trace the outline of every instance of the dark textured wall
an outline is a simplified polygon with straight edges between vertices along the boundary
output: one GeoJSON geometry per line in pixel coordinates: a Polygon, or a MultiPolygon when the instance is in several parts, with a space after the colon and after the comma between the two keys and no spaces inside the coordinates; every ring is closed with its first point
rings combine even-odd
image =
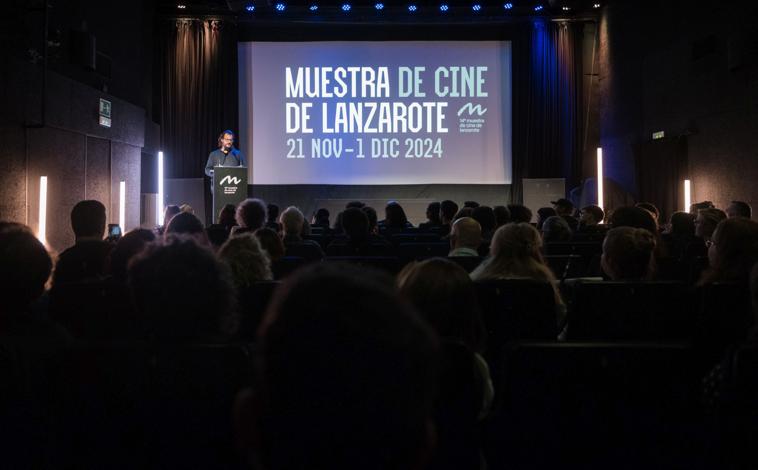
{"type": "Polygon", "coordinates": [[[608,174],[633,193],[637,191],[631,145],[650,139],[653,132],[664,130],[668,139],[687,135],[688,171],[693,183],[693,200],[711,200],[723,208],[732,199],[746,200],[754,206],[758,205],[758,166],[756,162],[758,143],[758,87],[757,52],[754,38],[758,36],[756,7],[743,4],[712,3],[693,8],[691,4],[676,2],[648,2],[648,9],[629,2],[619,2],[604,8],[600,29],[601,132],[608,174]]]}

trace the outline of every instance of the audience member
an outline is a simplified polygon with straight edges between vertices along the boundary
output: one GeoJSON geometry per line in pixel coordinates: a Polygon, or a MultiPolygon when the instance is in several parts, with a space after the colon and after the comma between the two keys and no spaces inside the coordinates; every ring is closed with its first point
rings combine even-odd
{"type": "Polygon", "coordinates": [[[525,206],[517,204],[509,204],[507,208],[510,214],[510,223],[530,223],[532,218],[532,211],[525,206]]]}
{"type": "Polygon", "coordinates": [[[232,280],[238,289],[248,288],[258,281],[268,281],[273,279],[271,268],[271,262],[255,234],[245,233],[229,239],[224,243],[218,253],[218,258],[230,268],[232,280]]]}
{"type": "Polygon", "coordinates": [[[171,236],[180,234],[183,235],[190,236],[195,239],[197,243],[208,246],[210,245],[203,223],[193,214],[188,212],[182,212],[174,216],[166,227],[164,234],[164,240],[171,236]]]}
{"type": "Polygon", "coordinates": [[[695,234],[707,242],[711,239],[713,233],[719,223],[727,218],[727,216],[725,212],[715,208],[699,209],[695,220],[695,234]]]}
{"type": "Polygon", "coordinates": [[[675,212],[671,215],[668,228],[661,236],[661,241],[666,245],[668,254],[676,260],[689,260],[697,256],[704,256],[706,253],[706,248],[702,239],[695,236],[695,215],[685,212],[675,212]]]}
{"type": "Polygon", "coordinates": [[[553,216],[557,216],[557,212],[551,207],[543,207],[537,210],[537,216],[536,227],[538,231],[542,231],[543,226],[546,219],[553,216]]]}
{"type": "Polygon", "coordinates": [[[625,206],[617,209],[612,212],[609,218],[609,222],[610,228],[625,227],[642,228],[647,230],[654,234],[658,234],[658,225],[652,213],[642,208],[631,206],[625,206]]]}
{"type": "Polygon", "coordinates": [[[496,221],[496,229],[510,222],[511,216],[509,209],[505,206],[499,205],[492,208],[495,215],[496,221]]]}
{"type": "Polygon", "coordinates": [[[56,264],[53,280],[54,285],[69,283],[102,278],[105,274],[108,255],[114,245],[103,240],[106,223],[106,210],[103,204],[95,200],[85,200],[76,204],[71,213],[71,224],[75,237],[75,245],[62,252],[56,264]]]}
{"type": "Polygon", "coordinates": [[[613,280],[647,280],[652,279],[655,269],[655,259],[653,255],[656,242],[655,236],[646,229],[627,227],[623,226],[609,230],[605,237],[603,244],[603,253],[601,259],[601,265],[605,273],[613,280]]]}
{"type": "Polygon", "coordinates": [[[480,224],[482,233],[482,239],[488,242],[490,241],[496,228],[496,221],[494,212],[492,208],[487,206],[479,206],[473,210],[472,217],[474,219],[480,224]]]}
{"type": "Polygon", "coordinates": [[[454,215],[453,220],[453,221],[466,217],[471,217],[473,216],[474,208],[468,207],[463,207],[454,215]]]}
{"type": "Polygon", "coordinates": [[[327,248],[326,252],[327,256],[384,256],[390,253],[391,245],[384,238],[370,233],[368,216],[362,209],[356,208],[349,208],[342,212],[342,223],[346,239],[339,239],[333,240],[327,248]]]}
{"type": "Polygon", "coordinates": [[[246,232],[252,233],[264,226],[267,216],[267,208],[265,202],[260,199],[253,199],[249,198],[238,204],[236,212],[236,220],[239,227],[234,230],[234,234],[246,232]]]}
{"type": "Polygon", "coordinates": [[[354,208],[358,208],[360,209],[364,207],[365,205],[366,204],[361,201],[351,201],[346,204],[345,209],[354,208]]]}
{"type": "Polygon", "coordinates": [[[110,254],[110,267],[109,271],[114,280],[125,285],[127,281],[127,271],[128,265],[131,259],[138,254],[150,243],[156,240],[156,236],[152,231],[145,229],[133,229],[120,238],[113,249],[110,254]]]}
{"type": "Polygon", "coordinates": [[[741,217],[751,219],[752,214],[752,210],[751,206],[747,203],[742,201],[731,201],[730,205],[726,207],[726,211],[728,218],[741,217]]]}
{"type": "Polygon", "coordinates": [[[466,208],[470,208],[474,209],[480,206],[480,205],[478,202],[474,201],[465,201],[463,207],[466,208]]]}
{"type": "Polygon", "coordinates": [[[182,212],[181,208],[178,205],[170,204],[164,208],[163,221],[163,225],[156,228],[159,235],[163,235],[165,231],[165,228],[169,223],[174,216],[182,212]]]}
{"type": "Polygon", "coordinates": [[[179,208],[181,213],[182,212],[189,213],[194,215],[194,210],[191,205],[184,203],[186,204],[182,204],[179,208]]]}
{"type": "Polygon", "coordinates": [[[603,223],[605,216],[603,209],[595,205],[584,206],[580,211],[579,228],[579,232],[593,232],[598,230],[598,226],[603,223]]]}
{"type": "Polygon", "coordinates": [[[221,210],[218,215],[218,224],[228,229],[236,225],[236,221],[235,217],[236,207],[232,204],[226,204],[221,210]]]}
{"type": "MultiPolygon", "coordinates": [[[[738,217],[723,220],[718,224],[709,241],[708,256],[710,267],[703,274],[699,282],[700,285],[716,282],[731,281],[746,284],[751,270],[758,260],[758,222],[746,218],[738,217]]],[[[700,213],[708,210],[700,210],[700,213]]]]}
{"type": "Polygon", "coordinates": [[[572,236],[572,231],[564,217],[558,216],[551,216],[544,221],[541,232],[542,234],[542,239],[544,243],[557,242],[569,242],[572,236]]]}
{"type": "Polygon", "coordinates": [[[385,219],[378,222],[378,226],[386,229],[399,232],[407,228],[411,228],[412,226],[408,220],[402,207],[397,201],[390,201],[385,208],[385,219]]]}
{"type": "Polygon", "coordinates": [[[577,230],[578,226],[578,220],[574,217],[575,207],[573,203],[569,199],[561,198],[556,201],[551,201],[555,210],[557,215],[565,219],[572,232],[577,230]]]}
{"type": "Polygon", "coordinates": [[[313,217],[312,224],[310,224],[314,227],[320,227],[323,229],[327,229],[330,227],[330,223],[329,218],[330,218],[330,214],[328,210],[324,208],[319,208],[315,213],[313,217]]]}
{"type": "Polygon", "coordinates": [[[710,201],[701,201],[703,202],[699,202],[691,204],[689,212],[693,214],[697,214],[698,210],[702,209],[715,208],[714,204],[710,201]]]}
{"type": "Polygon", "coordinates": [[[263,227],[255,231],[254,234],[258,239],[262,247],[268,255],[272,263],[279,261],[283,257],[285,256],[285,246],[280,236],[274,231],[269,228],[263,227]]]}
{"type": "Polygon", "coordinates": [[[650,212],[653,216],[656,222],[660,225],[660,212],[658,208],[654,204],[645,202],[642,202],[635,204],[635,207],[641,208],[650,212]]]}
{"type": "Polygon", "coordinates": [[[454,201],[450,200],[443,200],[440,204],[440,219],[441,223],[440,234],[446,235],[450,233],[451,226],[455,216],[458,211],[458,205],[454,201]]]}
{"type": "Polygon", "coordinates": [[[302,230],[305,220],[301,211],[296,206],[290,206],[284,210],[281,215],[280,220],[283,231],[283,236],[282,241],[285,247],[285,256],[292,256],[301,257],[308,261],[319,261],[324,258],[324,253],[320,245],[316,242],[312,240],[306,240],[301,237],[302,230]]]}
{"type": "Polygon", "coordinates": [[[281,228],[278,222],[279,214],[279,206],[275,204],[267,204],[267,220],[265,226],[273,230],[278,233],[281,232],[281,228]]]}
{"type": "Polygon", "coordinates": [[[194,238],[179,234],[169,236],[164,244],[151,244],[130,263],[128,272],[129,284],[138,315],[149,338],[173,341],[209,341],[221,339],[226,334],[232,333],[231,313],[234,306],[234,293],[228,268],[215,258],[210,249],[197,243],[194,238]]]}
{"type": "Polygon", "coordinates": [[[451,250],[448,255],[450,257],[479,257],[478,249],[482,241],[482,230],[479,222],[472,218],[468,217],[463,217],[456,220],[453,224],[450,236],[450,240],[451,250]]]}
{"type": "Polygon", "coordinates": [[[260,358],[255,392],[242,395],[238,401],[236,416],[241,440],[248,450],[251,461],[268,470],[300,468],[329,469],[404,469],[423,468],[430,456],[433,441],[432,418],[436,372],[438,368],[437,344],[433,334],[385,282],[377,282],[372,274],[347,266],[315,265],[288,280],[275,298],[260,330],[260,358]]]}
{"type": "Polygon", "coordinates": [[[440,216],[440,202],[432,202],[427,206],[426,213],[427,221],[419,224],[419,229],[423,231],[427,231],[439,228],[442,224],[440,216]]]}
{"type": "Polygon", "coordinates": [[[368,218],[369,224],[369,230],[370,234],[378,234],[378,216],[376,211],[373,207],[365,206],[361,210],[365,213],[368,218]]]}

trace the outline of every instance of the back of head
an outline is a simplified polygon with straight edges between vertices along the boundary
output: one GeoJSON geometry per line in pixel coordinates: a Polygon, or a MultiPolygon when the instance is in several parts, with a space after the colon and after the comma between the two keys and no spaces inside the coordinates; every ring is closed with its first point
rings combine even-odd
{"type": "Polygon", "coordinates": [[[120,238],[113,249],[110,254],[110,273],[116,280],[126,282],[128,264],[132,258],[143,250],[147,244],[157,239],[152,231],[145,229],[135,229],[130,231],[120,238]]]}
{"type": "Polygon", "coordinates": [[[538,230],[542,230],[544,223],[549,217],[558,215],[554,208],[550,207],[543,207],[537,210],[537,224],[536,226],[538,230]]]}
{"type": "Polygon", "coordinates": [[[742,201],[731,201],[730,205],[727,207],[726,212],[729,218],[742,217],[750,219],[752,216],[752,209],[750,205],[746,202],[742,201]]]}
{"type": "Polygon", "coordinates": [[[472,214],[472,218],[479,222],[481,229],[483,233],[491,234],[496,227],[496,221],[494,212],[492,208],[487,206],[480,206],[475,208],[472,214]]]}
{"type": "Polygon", "coordinates": [[[709,249],[710,270],[706,272],[704,278],[708,281],[728,281],[747,282],[750,271],[755,263],[758,262],[758,222],[745,218],[738,217],[721,221],[713,233],[713,244],[709,249]]]}
{"type": "Polygon", "coordinates": [[[695,220],[695,232],[697,236],[707,239],[711,237],[719,223],[723,220],[727,219],[726,213],[716,208],[707,208],[698,210],[695,220]]]}
{"type": "Polygon", "coordinates": [[[385,221],[387,226],[401,228],[405,227],[408,221],[404,210],[400,204],[395,201],[391,201],[386,205],[385,210],[385,221]]]}
{"type": "Polygon", "coordinates": [[[625,227],[642,228],[647,230],[653,234],[658,234],[658,226],[653,214],[646,210],[638,207],[626,206],[614,210],[610,217],[609,222],[611,228],[625,227]]]}
{"type": "Polygon", "coordinates": [[[603,209],[596,205],[590,205],[582,208],[580,212],[581,221],[582,221],[584,225],[594,225],[601,224],[605,217],[605,213],[603,209]],[[586,216],[583,214],[587,214],[586,216]]]}
{"type": "Polygon", "coordinates": [[[441,337],[457,339],[467,344],[472,350],[482,352],[484,331],[473,283],[469,275],[460,265],[443,258],[433,258],[424,261],[411,264],[397,277],[401,295],[408,299],[425,320],[434,328],[441,337]]]}
{"type": "Polygon", "coordinates": [[[71,223],[74,233],[77,238],[84,237],[91,237],[102,238],[105,230],[106,222],[106,208],[101,202],[94,200],[85,200],[77,203],[71,211],[71,223]]]}
{"type": "Polygon", "coordinates": [[[194,214],[187,212],[181,212],[173,217],[168,224],[163,235],[166,237],[179,234],[188,235],[201,238],[205,236],[205,230],[202,223],[194,214]]]}
{"type": "Polygon", "coordinates": [[[389,279],[380,280],[371,273],[354,267],[323,264],[307,268],[286,281],[272,302],[259,332],[261,343],[259,368],[260,414],[257,426],[262,448],[259,455],[267,469],[313,468],[318,469],[360,468],[365,469],[395,469],[410,468],[427,445],[427,429],[433,401],[436,354],[436,342],[433,334],[396,295],[389,279]]]}
{"type": "Polygon", "coordinates": [[[703,202],[699,202],[691,204],[689,212],[695,214],[701,209],[714,208],[715,206],[712,201],[701,201],[703,202]]]}
{"type": "Polygon", "coordinates": [[[510,222],[511,218],[510,210],[505,206],[498,205],[500,206],[494,206],[493,210],[496,220],[496,228],[497,228],[510,222]]]}
{"type": "Polygon", "coordinates": [[[466,217],[471,218],[473,214],[474,209],[470,207],[462,207],[455,215],[454,214],[453,221],[466,217]]]}
{"type": "Polygon", "coordinates": [[[552,201],[553,207],[556,211],[557,215],[564,216],[572,216],[574,212],[575,207],[573,203],[569,199],[561,198],[556,201],[552,201]]]}
{"type": "Polygon", "coordinates": [[[656,221],[658,221],[660,216],[660,212],[658,208],[654,204],[645,202],[642,202],[635,204],[635,207],[641,208],[648,211],[649,212],[653,215],[656,221]]]}
{"type": "Polygon", "coordinates": [[[282,213],[280,219],[285,235],[299,235],[301,234],[304,222],[304,217],[301,211],[296,206],[289,206],[282,213]]]}
{"type": "Polygon", "coordinates": [[[230,227],[236,225],[235,215],[236,211],[236,207],[232,204],[226,204],[221,210],[218,215],[218,224],[226,227],[230,227]]]}
{"type": "Polygon", "coordinates": [[[441,223],[440,220],[440,206],[441,206],[440,202],[433,202],[428,205],[426,212],[426,216],[429,222],[437,224],[441,223]]]}
{"type": "Polygon", "coordinates": [[[313,225],[318,226],[329,227],[329,222],[330,214],[328,210],[324,208],[319,208],[316,212],[313,219],[313,225]]]}
{"type": "Polygon", "coordinates": [[[172,205],[167,205],[164,209],[164,226],[168,225],[173,217],[182,212],[181,208],[177,205],[170,204],[172,205]]]}
{"type": "Polygon", "coordinates": [[[357,208],[359,209],[364,207],[365,205],[366,204],[360,201],[351,201],[347,203],[345,207],[346,209],[351,208],[357,208]]]}
{"type": "Polygon", "coordinates": [[[253,233],[258,239],[259,243],[268,255],[271,261],[276,261],[283,257],[285,253],[285,248],[282,240],[274,230],[264,227],[265,228],[260,228],[253,233]]]}
{"type": "Polygon", "coordinates": [[[0,299],[0,312],[15,311],[23,309],[42,294],[52,269],[52,261],[44,246],[31,232],[28,228],[19,224],[4,224],[0,233],[0,299]]]}
{"type": "Polygon", "coordinates": [[[480,205],[478,202],[474,201],[465,201],[464,203],[464,207],[467,208],[476,208],[480,206],[480,205]]]}
{"type": "Polygon", "coordinates": [[[365,212],[358,208],[348,208],[340,214],[342,214],[341,221],[344,232],[348,237],[350,239],[354,241],[362,241],[368,238],[369,232],[369,221],[365,212]]]}
{"type": "Polygon", "coordinates": [[[265,223],[267,215],[267,210],[265,202],[260,199],[253,199],[249,198],[239,203],[237,207],[236,218],[237,222],[240,226],[251,230],[255,230],[262,227],[265,223]]]}
{"type": "Polygon", "coordinates": [[[695,234],[695,215],[685,212],[678,211],[672,214],[670,220],[671,234],[682,237],[693,237],[695,234]]]}
{"type": "Polygon", "coordinates": [[[193,238],[177,235],[168,238],[164,244],[151,244],[131,262],[128,271],[129,283],[137,310],[145,324],[148,334],[155,337],[179,340],[206,340],[223,332],[224,322],[232,311],[234,294],[227,268],[220,263],[209,249],[197,244],[193,238]]]}
{"type": "Polygon", "coordinates": [[[564,217],[558,216],[551,216],[545,220],[542,226],[542,236],[544,242],[562,242],[569,241],[572,235],[572,231],[564,217]]]}
{"type": "Polygon", "coordinates": [[[477,250],[482,241],[482,229],[479,223],[475,219],[468,217],[463,217],[456,220],[453,224],[451,230],[451,239],[455,248],[468,248],[477,250]]]}
{"type": "Polygon", "coordinates": [[[278,217],[279,217],[279,206],[275,204],[267,204],[267,220],[270,222],[276,222],[278,217]]]}
{"type": "Polygon", "coordinates": [[[516,204],[511,204],[507,206],[510,213],[512,223],[530,223],[532,218],[532,211],[528,208],[522,205],[516,204]]]}
{"type": "Polygon", "coordinates": [[[377,227],[378,221],[378,216],[376,211],[373,207],[365,206],[361,210],[365,213],[368,219],[369,223],[369,231],[373,233],[377,227]]]}
{"type": "Polygon", "coordinates": [[[440,203],[440,217],[443,224],[449,224],[452,222],[455,215],[458,211],[458,205],[454,201],[450,200],[445,200],[440,203]]]}
{"type": "Polygon", "coordinates": [[[656,240],[652,233],[645,229],[629,227],[618,227],[610,230],[606,235],[603,245],[603,254],[601,260],[603,268],[608,275],[614,280],[646,280],[652,276],[654,269],[654,259],[653,254],[656,244],[656,240]]]}
{"type": "Polygon", "coordinates": [[[274,279],[270,267],[271,262],[267,254],[262,247],[257,237],[251,233],[245,233],[230,238],[223,244],[218,253],[219,259],[228,265],[231,271],[232,279],[237,287],[244,288],[251,286],[254,282],[274,279]]]}

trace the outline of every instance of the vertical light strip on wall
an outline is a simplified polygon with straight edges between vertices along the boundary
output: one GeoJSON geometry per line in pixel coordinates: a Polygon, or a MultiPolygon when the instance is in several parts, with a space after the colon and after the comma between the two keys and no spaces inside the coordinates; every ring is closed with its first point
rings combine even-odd
{"type": "Polygon", "coordinates": [[[602,148],[598,146],[597,151],[597,204],[599,207],[604,209],[604,190],[603,179],[604,181],[603,163],[602,148]]]}
{"type": "Polygon", "coordinates": [[[47,191],[47,176],[41,176],[40,179],[39,206],[38,238],[45,246],[47,244],[46,239],[46,213],[47,191]]]}
{"type": "Polygon", "coordinates": [[[119,225],[121,229],[122,234],[126,233],[125,218],[125,200],[126,194],[125,181],[120,181],[119,188],[119,225]]]}
{"type": "Polygon", "coordinates": [[[163,215],[164,210],[163,203],[164,205],[164,200],[163,161],[163,152],[159,150],[158,155],[158,194],[156,204],[156,215],[157,225],[161,226],[164,224],[163,215]]]}
{"type": "Polygon", "coordinates": [[[683,212],[690,212],[691,200],[691,181],[688,179],[684,179],[684,205],[683,212]]]}

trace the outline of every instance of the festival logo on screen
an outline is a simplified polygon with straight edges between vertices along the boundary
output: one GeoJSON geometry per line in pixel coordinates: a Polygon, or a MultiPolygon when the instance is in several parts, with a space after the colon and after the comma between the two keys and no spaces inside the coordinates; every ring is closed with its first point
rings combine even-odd
{"type": "Polygon", "coordinates": [[[487,78],[488,66],[467,65],[463,66],[440,66],[429,70],[425,67],[380,67],[358,66],[332,67],[284,67],[286,152],[287,159],[352,157],[358,159],[407,158],[411,159],[434,158],[440,159],[445,157],[445,137],[452,132],[459,134],[478,134],[485,129],[486,122],[487,78]]]}

